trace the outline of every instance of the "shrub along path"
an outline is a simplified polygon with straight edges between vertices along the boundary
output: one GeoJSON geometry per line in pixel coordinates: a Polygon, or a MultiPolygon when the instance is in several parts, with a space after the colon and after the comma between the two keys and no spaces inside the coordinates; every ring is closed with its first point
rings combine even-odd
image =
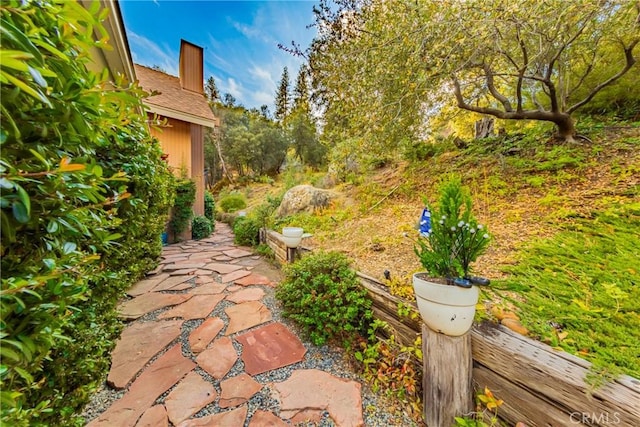
{"type": "Polygon", "coordinates": [[[128,291],[130,298],[119,306],[120,316],[130,321],[112,354],[112,365],[105,389],[96,395],[84,412],[89,426],[285,426],[303,422],[345,426],[375,425],[410,425],[382,411],[376,397],[365,391],[344,362],[339,351],[302,342],[292,328],[281,321],[273,293],[280,276],[279,271],[245,248],[234,246],[232,232],[226,224],[217,223],[215,235],[207,239],[166,246],[160,266],[128,291]]]}

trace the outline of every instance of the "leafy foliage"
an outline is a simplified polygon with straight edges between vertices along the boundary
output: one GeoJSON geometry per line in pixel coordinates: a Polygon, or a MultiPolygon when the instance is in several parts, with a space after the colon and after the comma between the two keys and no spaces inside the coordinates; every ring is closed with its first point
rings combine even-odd
{"type": "Polygon", "coordinates": [[[495,284],[497,288],[516,291],[525,298],[511,301],[519,307],[522,323],[542,340],[593,362],[597,371],[606,376],[623,372],[638,378],[640,374],[640,366],[636,357],[640,352],[640,319],[634,314],[640,311],[640,290],[637,285],[637,275],[640,270],[640,235],[640,204],[612,206],[605,211],[593,212],[591,218],[580,218],[565,226],[565,230],[553,237],[532,244],[522,253],[518,264],[508,269],[510,277],[495,284]]]}
{"type": "Polygon", "coordinates": [[[422,420],[422,370],[422,344],[421,337],[416,338],[415,342],[409,346],[403,346],[397,342],[389,325],[382,320],[374,319],[368,330],[368,339],[360,338],[358,345],[358,349],[354,354],[355,359],[359,362],[365,379],[371,386],[374,392],[384,392],[386,396],[399,404],[417,421],[422,420]],[[388,338],[380,338],[379,330],[384,330],[388,338]]]}
{"type": "Polygon", "coordinates": [[[257,246],[259,242],[259,235],[260,225],[255,217],[242,217],[237,217],[233,225],[234,237],[234,242],[240,245],[251,246],[257,246]]]}
{"type": "Polygon", "coordinates": [[[392,2],[338,0],[321,2],[316,8],[316,25],[321,29],[308,52],[314,97],[324,113],[323,137],[338,168],[349,154],[359,159],[402,152],[427,136],[457,131],[458,123],[477,119],[479,114],[495,116],[502,121],[541,120],[556,124],[560,138],[571,141],[576,133],[574,119],[579,110],[597,100],[600,108],[609,101],[604,93],[614,94],[617,105],[633,106],[637,104],[637,86],[631,82],[637,79],[640,35],[636,21],[638,7],[632,2],[580,0],[567,3],[559,0],[544,2],[465,1],[448,3],[445,9],[440,1],[392,2]],[[554,40],[545,44],[539,40],[554,40]]]}
{"type": "Polygon", "coordinates": [[[225,195],[221,196],[218,204],[221,210],[226,213],[231,213],[247,207],[246,198],[242,194],[238,193],[232,193],[225,195]]]}
{"type": "Polygon", "coordinates": [[[205,216],[195,216],[192,221],[192,239],[199,240],[210,236],[213,231],[213,226],[211,221],[205,216]]]}
{"type": "Polygon", "coordinates": [[[97,2],[85,9],[77,2],[55,1],[44,3],[6,1],[0,8],[3,35],[0,68],[2,109],[0,139],[2,150],[0,165],[2,239],[0,245],[2,278],[1,304],[2,328],[0,350],[2,361],[0,372],[3,425],[69,425],[109,366],[109,353],[120,330],[114,307],[123,290],[153,266],[161,250],[160,238],[173,197],[173,178],[147,128],[141,101],[144,94],[137,86],[109,81],[107,72],[99,75],[87,70],[90,49],[106,47],[106,39],[93,41],[94,32],[105,38],[107,33],[101,23],[108,13],[97,2]],[[64,31],[89,27],[92,31],[64,31]]]}
{"type": "Polygon", "coordinates": [[[359,334],[365,333],[372,317],[371,304],[366,292],[360,285],[355,271],[351,269],[349,261],[344,255],[337,252],[318,252],[306,256],[285,268],[285,279],[276,290],[276,297],[282,301],[285,315],[297,321],[309,334],[312,342],[320,346],[330,339],[339,339],[352,340],[359,334]]]}
{"type": "Polygon", "coordinates": [[[183,179],[177,183],[176,188],[175,204],[174,205],[171,218],[170,225],[172,231],[177,238],[180,234],[186,230],[193,215],[192,207],[195,200],[196,188],[195,182],[189,179],[183,179]]]}
{"type": "Polygon", "coordinates": [[[288,116],[291,105],[291,98],[289,86],[290,85],[288,69],[285,65],[278,87],[275,98],[275,110],[274,115],[276,120],[281,122],[288,116]]]}
{"type": "Polygon", "coordinates": [[[215,219],[215,201],[213,196],[210,192],[206,191],[205,190],[204,201],[204,216],[210,220],[210,221],[214,221],[215,219]]]}
{"type": "Polygon", "coordinates": [[[472,213],[472,202],[467,190],[463,188],[460,178],[455,176],[450,176],[441,185],[439,192],[439,203],[435,209],[428,205],[428,209],[432,213],[430,218],[431,226],[426,235],[418,240],[418,245],[415,250],[423,267],[433,276],[445,278],[468,277],[470,270],[470,264],[486,251],[489,243],[489,236],[483,226],[477,222],[472,213]]]}

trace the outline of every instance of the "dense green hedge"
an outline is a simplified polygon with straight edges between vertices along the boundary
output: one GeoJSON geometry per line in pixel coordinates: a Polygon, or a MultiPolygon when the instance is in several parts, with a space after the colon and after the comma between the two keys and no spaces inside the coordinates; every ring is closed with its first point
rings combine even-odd
{"type": "Polygon", "coordinates": [[[82,423],[75,415],[103,377],[109,365],[109,354],[121,327],[115,316],[115,303],[127,287],[153,266],[161,250],[161,235],[173,197],[173,179],[157,144],[149,135],[141,105],[142,90],[109,83],[107,73],[96,74],[86,70],[90,48],[106,46],[106,34],[101,22],[106,16],[97,2],[87,10],[74,1],[23,2],[6,0],[0,7],[2,37],[0,72],[2,109],[0,139],[1,274],[0,373],[1,420],[3,425],[67,425],[82,423]],[[94,42],[94,31],[105,39],[94,42]]]}
{"type": "Polygon", "coordinates": [[[179,236],[183,231],[187,230],[193,216],[193,205],[195,200],[196,190],[196,185],[194,181],[189,179],[181,179],[176,186],[176,191],[175,202],[171,217],[170,226],[174,234],[175,239],[179,241],[179,236]]]}

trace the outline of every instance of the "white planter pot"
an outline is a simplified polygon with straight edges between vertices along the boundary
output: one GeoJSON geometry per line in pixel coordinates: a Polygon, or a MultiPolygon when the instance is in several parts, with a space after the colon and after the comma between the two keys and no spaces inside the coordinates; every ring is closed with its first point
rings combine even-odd
{"type": "Polygon", "coordinates": [[[469,331],[473,323],[476,307],[479,297],[479,290],[477,286],[469,288],[435,283],[424,279],[420,276],[426,277],[425,273],[416,273],[413,277],[413,285],[418,307],[423,321],[428,327],[437,332],[452,336],[460,336],[469,331]]]}
{"type": "Polygon", "coordinates": [[[282,230],[282,239],[287,247],[292,248],[297,247],[300,243],[302,239],[303,233],[303,228],[299,227],[284,227],[282,230]]]}

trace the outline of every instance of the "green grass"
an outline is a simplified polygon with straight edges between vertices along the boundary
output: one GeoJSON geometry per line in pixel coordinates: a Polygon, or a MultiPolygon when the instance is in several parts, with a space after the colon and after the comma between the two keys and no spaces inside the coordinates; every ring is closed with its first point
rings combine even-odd
{"type": "Polygon", "coordinates": [[[495,282],[496,293],[506,290],[517,292],[524,301],[512,300],[519,309],[522,322],[536,336],[543,341],[589,360],[594,364],[595,381],[623,373],[640,379],[640,202],[613,207],[573,222],[552,238],[533,243],[523,251],[518,264],[508,269],[510,278],[495,282]]]}

